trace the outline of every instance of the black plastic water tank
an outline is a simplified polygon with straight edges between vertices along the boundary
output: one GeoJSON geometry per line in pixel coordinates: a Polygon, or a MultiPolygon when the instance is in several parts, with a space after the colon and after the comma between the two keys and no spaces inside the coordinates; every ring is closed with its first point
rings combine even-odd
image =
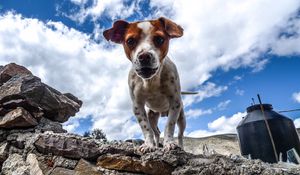
{"type": "MultiPolygon", "coordinates": [[[[260,159],[265,162],[274,163],[276,162],[276,159],[269,134],[264,120],[264,117],[261,111],[260,105],[254,105],[247,108],[247,114],[239,124],[237,127],[238,136],[240,145],[241,155],[246,156],[250,154],[252,159],[260,159]]],[[[292,120],[274,111],[271,104],[263,104],[264,112],[268,122],[273,138],[277,152],[278,158],[280,153],[282,153],[282,160],[285,161],[287,160],[287,156],[286,152],[294,147],[300,156],[300,145],[298,135],[296,129],[292,120]]]]}

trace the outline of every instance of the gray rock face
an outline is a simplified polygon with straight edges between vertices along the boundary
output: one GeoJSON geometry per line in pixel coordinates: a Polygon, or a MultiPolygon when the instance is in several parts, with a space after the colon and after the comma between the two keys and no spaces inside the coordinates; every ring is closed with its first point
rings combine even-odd
{"type": "Polygon", "coordinates": [[[80,159],[74,170],[76,171],[75,175],[102,175],[103,173],[99,171],[98,170],[96,166],[87,161],[83,159],[80,159]]]}
{"type": "Polygon", "coordinates": [[[75,171],[73,170],[68,169],[59,167],[55,167],[57,168],[54,168],[52,172],[51,171],[50,175],[74,175],[75,173],[75,171]]]}
{"type": "Polygon", "coordinates": [[[64,134],[54,134],[44,133],[46,134],[41,134],[38,139],[34,144],[38,151],[44,154],[46,154],[50,153],[54,155],[63,156],[67,158],[76,159],[85,158],[83,159],[94,160],[98,158],[99,154],[98,145],[94,141],[78,137],[79,136],[64,134]]]}
{"type": "Polygon", "coordinates": [[[41,168],[36,155],[31,153],[27,155],[26,161],[29,165],[30,173],[32,175],[44,175],[44,174],[41,168]]]}
{"type": "Polygon", "coordinates": [[[34,126],[38,124],[37,120],[27,111],[23,108],[21,107],[17,107],[16,109],[11,111],[7,113],[4,117],[0,118],[0,128],[10,128],[8,129],[15,128],[23,128],[30,127],[34,126]]]}
{"type": "Polygon", "coordinates": [[[3,142],[0,147],[0,164],[1,164],[7,159],[8,155],[9,146],[7,142],[3,142]]]}
{"type": "MultiPolygon", "coordinates": [[[[64,122],[68,120],[70,116],[74,116],[76,112],[78,112],[81,105],[81,101],[77,100],[75,101],[69,98],[58,91],[43,83],[41,81],[39,78],[32,75],[27,75],[23,76],[17,75],[8,80],[7,82],[0,87],[0,102],[4,103],[13,100],[22,99],[28,102],[27,105],[42,109],[45,117],[58,122],[64,122]]],[[[72,95],[68,95],[69,97],[72,95]]]]}
{"type": "Polygon", "coordinates": [[[53,131],[55,133],[66,133],[67,131],[63,129],[62,125],[58,122],[53,121],[48,119],[44,117],[42,117],[39,122],[37,126],[35,128],[36,132],[40,132],[53,131]]]}
{"type": "Polygon", "coordinates": [[[5,175],[30,175],[30,170],[28,165],[24,160],[21,155],[17,154],[11,154],[3,164],[2,167],[2,174],[5,175]]]}
{"type": "Polygon", "coordinates": [[[32,74],[29,70],[22,66],[18,65],[14,63],[11,63],[5,66],[1,66],[0,71],[0,85],[1,85],[7,81],[11,78],[16,75],[32,75],[32,74]]]}

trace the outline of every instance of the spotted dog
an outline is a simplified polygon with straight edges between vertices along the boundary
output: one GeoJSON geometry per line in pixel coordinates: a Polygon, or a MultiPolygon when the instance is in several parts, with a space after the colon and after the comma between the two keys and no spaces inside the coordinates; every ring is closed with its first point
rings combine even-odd
{"type": "Polygon", "coordinates": [[[183,34],[183,28],[170,20],[163,17],[153,20],[133,22],[131,23],[121,20],[115,21],[111,29],[105,30],[103,34],[106,40],[121,44],[123,45],[126,56],[132,63],[132,67],[129,73],[128,80],[130,94],[133,104],[133,111],[142,130],[146,142],[138,148],[143,153],[152,151],[159,146],[159,140],[160,132],[158,126],[158,120],[160,116],[169,116],[164,131],[164,150],[168,151],[179,147],[183,148],[183,135],[186,125],[186,121],[182,103],[180,82],[176,66],[167,55],[169,46],[170,39],[181,37],[183,34]],[[178,146],[173,138],[176,122],[178,126],[178,146]]]}

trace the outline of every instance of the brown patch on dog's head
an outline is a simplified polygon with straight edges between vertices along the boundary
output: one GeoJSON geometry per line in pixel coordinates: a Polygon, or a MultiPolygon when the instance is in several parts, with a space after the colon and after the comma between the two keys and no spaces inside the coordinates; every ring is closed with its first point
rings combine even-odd
{"type": "MultiPolygon", "coordinates": [[[[104,31],[103,34],[106,40],[114,42],[119,44],[123,44],[126,55],[131,61],[131,52],[135,49],[138,44],[141,37],[142,29],[137,26],[137,24],[144,21],[140,21],[131,23],[123,20],[117,20],[110,29],[104,31]]],[[[183,28],[179,25],[169,19],[161,17],[155,20],[149,20],[153,27],[150,33],[152,36],[152,41],[155,46],[161,51],[160,60],[161,60],[167,55],[169,43],[169,39],[181,37],[183,34],[183,28]]]]}
{"type": "Polygon", "coordinates": [[[110,29],[104,31],[103,34],[106,40],[115,42],[123,45],[125,53],[128,58],[133,64],[133,66],[138,73],[138,75],[144,78],[150,78],[154,76],[158,71],[157,71],[168,52],[169,44],[169,40],[173,38],[177,38],[183,35],[183,28],[172,21],[163,17],[159,18],[154,20],[144,21],[140,21],[131,23],[121,20],[116,21],[110,29]]]}

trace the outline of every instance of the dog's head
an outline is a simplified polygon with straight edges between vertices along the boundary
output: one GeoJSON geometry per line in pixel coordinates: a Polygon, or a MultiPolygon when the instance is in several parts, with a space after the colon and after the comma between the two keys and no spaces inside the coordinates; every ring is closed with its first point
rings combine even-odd
{"type": "Polygon", "coordinates": [[[183,28],[172,21],[163,17],[154,20],[144,21],[135,22],[131,23],[121,20],[115,21],[112,28],[105,30],[103,34],[106,39],[123,45],[126,55],[130,61],[131,61],[136,72],[139,76],[145,79],[149,79],[153,77],[158,71],[161,64],[163,60],[166,56],[168,51],[169,45],[169,40],[173,38],[177,38],[183,35],[183,28]]]}

